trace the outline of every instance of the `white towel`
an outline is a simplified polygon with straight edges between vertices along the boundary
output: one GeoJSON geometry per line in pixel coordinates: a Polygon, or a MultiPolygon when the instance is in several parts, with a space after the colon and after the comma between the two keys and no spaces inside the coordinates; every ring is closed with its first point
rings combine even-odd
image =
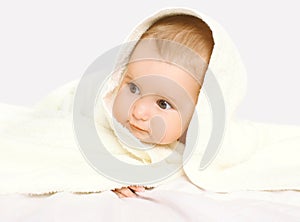
{"type": "MultiPolygon", "coordinates": [[[[179,8],[170,8],[159,11],[144,21],[134,29],[127,41],[137,40],[148,27],[155,21],[165,16],[177,14],[187,14],[197,16],[203,19],[212,29],[215,45],[209,67],[216,78],[224,97],[226,112],[226,127],[222,143],[215,159],[205,170],[199,170],[199,166],[211,134],[213,116],[210,107],[210,102],[204,93],[200,93],[196,109],[199,117],[199,140],[196,149],[181,171],[172,178],[185,173],[193,183],[204,189],[220,192],[226,192],[240,190],[273,190],[300,189],[300,127],[258,123],[236,119],[235,112],[244,97],[246,90],[246,72],[236,49],[228,36],[221,26],[208,17],[189,9],[179,8]]],[[[31,109],[20,107],[14,107],[3,104],[0,107],[0,180],[0,193],[29,193],[40,194],[60,191],[83,192],[97,192],[117,188],[123,185],[100,175],[87,163],[78,148],[74,136],[72,124],[72,115],[73,101],[78,79],[54,91],[31,109]]],[[[135,152],[120,144],[113,130],[109,130],[109,121],[101,114],[97,120],[99,124],[98,132],[111,147],[115,148],[110,151],[125,161],[135,164],[151,163],[159,160],[167,155],[172,151],[170,146],[147,152],[135,152]]],[[[120,75],[114,77],[112,85],[108,91],[112,91],[120,79],[120,75]]],[[[165,180],[151,185],[156,186],[169,180],[165,180]]],[[[101,105],[97,107],[101,110],[101,105]]]]}

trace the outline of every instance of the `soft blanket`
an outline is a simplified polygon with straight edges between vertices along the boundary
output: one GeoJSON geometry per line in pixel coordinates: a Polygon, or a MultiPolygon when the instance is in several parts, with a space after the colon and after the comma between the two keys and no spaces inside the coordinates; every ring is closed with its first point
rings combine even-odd
{"type": "MultiPolygon", "coordinates": [[[[225,31],[212,19],[188,9],[181,9],[174,8],[163,10],[153,15],[137,26],[129,37],[127,41],[138,40],[142,34],[154,21],[165,16],[177,14],[190,14],[201,18],[212,28],[215,45],[209,67],[220,87],[226,109],[224,122],[225,128],[222,140],[215,156],[205,168],[199,167],[211,135],[213,126],[213,115],[208,98],[204,92],[200,94],[196,109],[198,117],[198,132],[196,145],[192,153],[183,166],[182,170],[173,175],[174,178],[184,174],[196,185],[204,189],[219,192],[227,192],[241,190],[300,190],[300,127],[260,123],[237,119],[235,113],[246,92],[246,72],[236,49],[225,31]]],[[[40,194],[60,191],[81,192],[97,192],[122,187],[124,184],[109,179],[96,172],[85,160],[78,147],[74,135],[72,122],[73,118],[72,112],[74,98],[78,84],[78,79],[57,89],[32,108],[17,107],[4,104],[0,105],[0,179],[0,193],[31,193],[40,194]]],[[[103,108],[101,101],[96,106],[99,112],[95,119],[99,135],[111,149],[110,151],[123,160],[133,164],[147,164],[161,160],[173,150],[168,146],[143,152],[135,152],[118,141],[114,130],[110,129],[110,120],[109,110],[103,108]]],[[[107,82],[112,86],[100,95],[104,97],[114,90],[123,75],[121,71],[107,82]]],[[[149,186],[157,186],[172,179],[172,177],[163,181],[147,184],[149,186]]],[[[193,133],[189,130],[187,138],[193,133]]]]}

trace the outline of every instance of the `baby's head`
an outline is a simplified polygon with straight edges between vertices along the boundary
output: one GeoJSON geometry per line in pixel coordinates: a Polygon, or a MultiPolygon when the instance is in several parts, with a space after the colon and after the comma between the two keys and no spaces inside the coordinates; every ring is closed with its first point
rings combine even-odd
{"type": "Polygon", "coordinates": [[[180,139],[186,131],[193,114],[204,78],[207,67],[211,56],[214,44],[212,33],[208,25],[198,18],[186,15],[175,15],[160,19],[151,26],[141,37],[132,53],[114,102],[113,109],[113,114],[117,121],[130,130],[133,135],[143,142],[147,143],[162,144],[170,144],[180,139]]]}

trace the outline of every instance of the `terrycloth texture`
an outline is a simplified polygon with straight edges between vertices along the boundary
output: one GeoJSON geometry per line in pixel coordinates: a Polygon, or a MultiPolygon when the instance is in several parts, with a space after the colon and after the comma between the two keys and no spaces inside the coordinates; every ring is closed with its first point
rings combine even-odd
{"type": "MultiPolygon", "coordinates": [[[[0,176],[1,180],[0,187],[0,194],[18,193],[41,194],[63,191],[76,192],[98,192],[121,187],[125,185],[110,180],[97,173],[86,161],[82,155],[75,141],[72,123],[72,104],[78,81],[73,81],[50,94],[41,102],[31,109],[0,104],[0,114],[1,118],[0,139],[0,176]]],[[[167,156],[172,152],[171,145],[166,146],[144,152],[134,152],[129,148],[118,143],[118,139],[109,127],[109,124],[103,114],[104,110],[98,110],[99,114],[97,119],[99,134],[103,140],[104,144],[111,148],[110,152],[114,154],[119,159],[132,164],[139,164],[157,162],[167,156]]],[[[167,180],[171,180],[183,174],[182,170],[167,180]]],[[[152,183],[151,186],[156,186],[165,182],[152,183]]],[[[177,160],[182,156],[178,155],[177,160]]]]}
{"type": "Polygon", "coordinates": [[[244,97],[246,90],[246,72],[236,49],[225,31],[214,21],[206,16],[187,9],[170,9],[162,11],[151,17],[137,27],[133,33],[129,38],[131,40],[137,40],[146,29],[155,21],[165,16],[175,14],[188,14],[200,17],[209,25],[213,33],[215,44],[209,67],[215,76],[220,86],[225,101],[226,115],[226,127],[224,136],[219,153],[214,161],[205,170],[199,171],[200,162],[209,139],[212,127],[212,113],[210,109],[209,102],[203,93],[200,93],[197,106],[197,110],[199,118],[199,142],[196,149],[191,158],[183,167],[186,174],[192,182],[204,189],[220,192],[226,192],[236,190],[271,190],[300,189],[300,127],[294,126],[280,126],[270,124],[256,123],[245,120],[239,120],[235,118],[235,112],[244,97]]]}
{"type": "MultiPolygon", "coordinates": [[[[128,40],[137,40],[148,27],[155,21],[165,16],[175,14],[189,14],[201,17],[212,28],[215,45],[209,67],[214,74],[221,88],[224,97],[226,109],[226,130],[220,150],[215,160],[203,171],[199,170],[200,161],[211,132],[211,126],[212,115],[207,97],[201,92],[198,102],[197,109],[199,119],[199,142],[196,150],[189,161],[183,167],[185,173],[193,183],[204,189],[220,192],[226,192],[236,190],[267,190],[300,189],[300,127],[272,125],[235,119],[235,111],[245,95],[246,89],[246,72],[238,54],[229,37],[217,23],[205,16],[187,9],[168,9],[159,12],[146,20],[134,29],[128,40]]],[[[72,128],[72,105],[77,83],[76,80],[55,91],[34,107],[30,109],[1,105],[0,117],[1,124],[0,149],[0,181],[0,193],[45,193],[59,191],[86,192],[102,191],[122,186],[103,177],[96,173],[85,161],[76,145],[72,128]]],[[[122,159],[134,163],[147,163],[159,160],[171,151],[166,146],[163,152],[154,151],[147,153],[133,153],[125,147],[120,146],[115,137],[112,130],[101,130],[101,126],[109,126],[109,121],[101,114],[98,119],[100,135],[107,139],[108,143],[114,144],[112,152],[118,155],[122,159]]],[[[121,72],[118,76],[114,76],[110,90],[113,90],[121,78],[121,72]]],[[[179,176],[184,172],[178,172],[179,176]]]]}

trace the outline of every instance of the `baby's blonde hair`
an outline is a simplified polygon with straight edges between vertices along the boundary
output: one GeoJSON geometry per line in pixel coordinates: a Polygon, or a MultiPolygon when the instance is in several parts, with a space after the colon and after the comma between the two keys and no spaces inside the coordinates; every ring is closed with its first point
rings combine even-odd
{"type": "Polygon", "coordinates": [[[165,17],[159,19],[146,30],[141,36],[141,40],[146,39],[158,39],[167,40],[178,43],[190,49],[200,57],[202,61],[202,65],[201,62],[193,60],[178,53],[168,50],[168,47],[164,47],[161,43],[158,47],[160,50],[160,54],[162,54],[162,57],[170,59],[170,55],[172,57],[171,60],[178,61],[180,60],[181,64],[186,64],[188,66],[193,66],[193,70],[199,70],[199,66],[203,66],[206,66],[200,68],[201,72],[198,80],[200,80],[200,85],[202,85],[204,78],[205,73],[210,60],[214,45],[214,42],[212,32],[208,25],[201,19],[197,17],[183,14],[184,15],[174,15],[165,17]],[[186,62],[181,63],[185,58],[186,62]]]}

